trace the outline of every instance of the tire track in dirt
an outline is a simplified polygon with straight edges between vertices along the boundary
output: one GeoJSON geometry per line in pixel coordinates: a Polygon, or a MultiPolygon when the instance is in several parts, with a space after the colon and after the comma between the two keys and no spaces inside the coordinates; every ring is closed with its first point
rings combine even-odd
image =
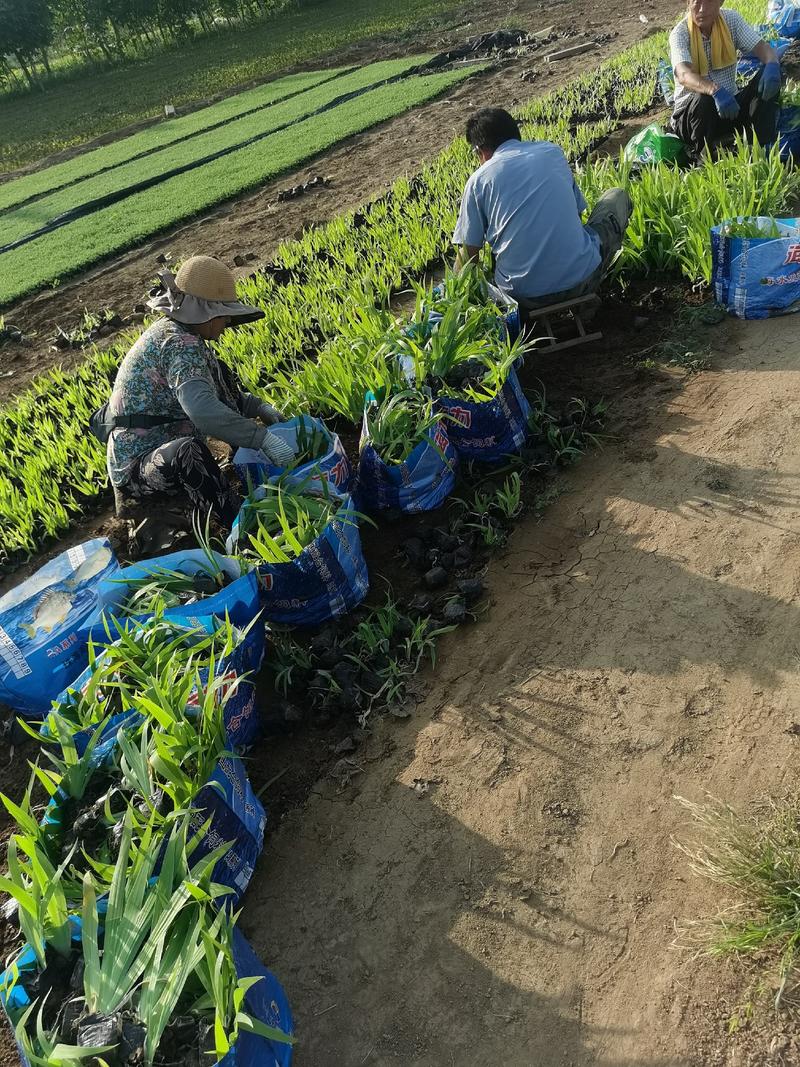
{"type": "Polygon", "coordinates": [[[298,1017],[297,1067],[360,1064],[448,1067],[487,1062],[519,1067],[571,1064],[635,1067],[792,1063],[780,1049],[797,1047],[791,1026],[776,1045],[765,1030],[725,1037],[725,1013],[737,1003],[735,975],[672,949],[676,921],[706,916],[720,905],[720,894],[695,881],[670,839],[686,827],[675,793],[698,801],[707,790],[744,809],[764,792],[779,793],[792,782],[797,740],[786,731],[797,715],[800,552],[799,344],[788,319],[732,326],[715,370],[696,375],[642,419],[647,392],[616,404],[614,413],[638,429],[569,475],[564,492],[542,521],[525,520],[490,575],[493,608],[475,628],[450,636],[417,717],[408,726],[381,724],[361,760],[362,772],[344,791],[322,781],[304,809],[291,813],[273,838],[244,914],[245,929],[288,986],[298,1017]]]}

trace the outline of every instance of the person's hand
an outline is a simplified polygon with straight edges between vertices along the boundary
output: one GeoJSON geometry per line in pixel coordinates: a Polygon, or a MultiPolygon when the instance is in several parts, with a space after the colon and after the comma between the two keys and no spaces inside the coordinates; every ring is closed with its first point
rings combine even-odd
{"type": "Polygon", "coordinates": [[[295,453],[291,446],[285,441],[272,432],[267,430],[262,441],[260,448],[274,466],[284,468],[290,465],[295,458],[295,453]]]}
{"type": "Polygon", "coordinates": [[[727,90],[720,87],[715,92],[713,96],[716,108],[720,117],[730,121],[734,120],[739,116],[740,108],[736,98],[727,90]]]}
{"type": "Polygon", "coordinates": [[[779,62],[771,61],[765,65],[764,69],[761,75],[759,86],[759,93],[763,100],[772,100],[779,94],[781,86],[781,71],[779,62]]]}
{"type": "Polygon", "coordinates": [[[287,417],[275,407],[265,402],[260,405],[259,412],[259,418],[267,427],[287,421],[287,417]]]}

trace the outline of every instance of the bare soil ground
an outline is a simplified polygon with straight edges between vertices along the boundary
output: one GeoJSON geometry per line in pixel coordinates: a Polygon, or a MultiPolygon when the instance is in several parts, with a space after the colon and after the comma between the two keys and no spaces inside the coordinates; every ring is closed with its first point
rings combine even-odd
{"type": "MultiPolygon", "coordinates": [[[[258,192],[222,205],[211,213],[56,288],[48,290],[5,311],[6,320],[20,327],[32,339],[29,348],[10,344],[0,349],[0,401],[25,387],[35,375],[57,363],[73,364],[83,358],[83,352],[54,352],[50,345],[58,324],[68,330],[78,324],[85,309],[96,311],[110,307],[126,317],[143,298],[159,268],[156,257],[165,252],[176,259],[200,252],[217,255],[231,264],[235,255],[255,252],[263,262],[270,259],[279,243],[385,192],[398,176],[415,173],[423,163],[432,159],[460,132],[470,111],[489,102],[511,107],[564,82],[659,28],[666,28],[676,11],[673,0],[651,0],[640,7],[649,21],[644,25],[636,12],[618,0],[600,5],[582,0],[568,0],[553,6],[530,0],[502,4],[493,0],[486,5],[469,4],[455,26],[435,37],[372,42],[348,57],[332,57],[336,62],[373,59],[422,50],[444,50],[471,35],[504,26],[533,30],[554,26],[559,30],[577,30],[592,35],[618,32],[618,36],[586,55],[549,66],[535,56],[523,57],[485,75],[475,77],[445,97],[346,141],[302,168],[260,188],[258,192]],[[333,178],[330,186],[293,201],[277,203],[280,190],[305,182],[317,174],[333,178]],[[539,72],[534,82],[520,80],[520,74],[532,67],[539,72]]],[[[252,263],[238,272],[245,275],[258,264],[252,263]]]]}
{"type": "MultiPolygon", "coordinates": [[[[720,893],[693,879],[670,839],[686,833],[686,818],[673,796],[701,800],[706,790],[745,810],[763,793],[779,794],[795,781],[798,676],[797,597],[800,586],[800,446],[792,430],[800,423],[800,351],[792,318],[757,324],[725,324],[718,333],[712,369],[683,381],[676,372],[650,381],[619,373],[613,402],[617,440],[563,481],[563,494],[542,520],[526,519],[489,573],[493,606],[475,627],[450,636],[412,723],[380,725],[355,759],[350,784],[323,778],[273,835],[247,899],[243,927],[291,992],[298,1028],[297,1067],[401,1064],[405,1067],[464,1067],[468,1064],[664,1067],[788,1065],[800,1062],[800,1033],[789,1018],[769,1018],[731,1038],[725,1028],[744,986],[740,974],[673,949],[676,922],[706,916],[720,907],[720,893]]],[[[540,366],[545,384],[583,381],[584,390],[614,381],[614,363],[573,355],[568,367],[540,366]]]]}

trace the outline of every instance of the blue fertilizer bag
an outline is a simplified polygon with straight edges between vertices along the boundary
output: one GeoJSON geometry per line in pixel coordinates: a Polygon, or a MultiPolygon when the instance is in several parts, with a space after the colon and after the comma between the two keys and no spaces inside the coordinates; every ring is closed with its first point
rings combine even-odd
{"type": "Polygon", "coordinates": [[[530,405],[521,387],[516,369],[512,367],[504,384],[494,400],[478,403],[461,398],[437,397],[436,408],[448,416],[447,432],[460,457],[490,463],[502,462],[510,455],[518,453],[524,444],[529,432],[530,405]]]}
{"type": "Polygon", "coordinates": [[[791,158],[800,158],[800,107],[793,105],[788,105],[781,108],[779,117],[778,134],[781,158],[784,162],[791,158]]]}
{"type": "MultiPolygon", "coordinates": [[[[227,616],[233,625],[242,628],[248,626],[260,611],[258,583],[254,575],[243,572],[238,561],[213,552],[214,561],[225,575],[228,583],[221,590],[194,603],[165,609],[162,617],[179,625],[195,626],[197,617],[215,616],[223,620],[227,616]]],[[[209,572],[209,560],[201,549],[174,553],[139,562],[124,568],[101,583],[100,590],[105,605],[92,622],[91,631],[92,640],[99,642],[107,640],[107,631],[103,619],[114,616],[114,608],[122,604],[132,591],[126,582],[151,577],[156,581],[159,571],[172,571],[192,576],[209,572]]],[[[141,615],[132,617],[138,622],[143,622],[152,616],[141,615]]]]}
{"type": "MultiPolygon", "coordinates": [[[[371,443],[365,409],[362,433],[356,495],[359,507],[369,512],[399,508],[402,513],[416,513],[434,510],[446,500],[454,488],[458,463],[458,454],[450,437],[446,419],[441,419],[431,428],[402,463],[385,463],[371,443]]],[[[378,405],[375,396],[367,397],[367,408],[378,405]]]]}
{"type": "Polygon", "coordinates": [[[108,601],[107,581],[121,570],[107,539],[95,539],[65,551],[0,599],[0,700],[25,717],[40,718],[46,714],[53,700],[87,665],[90,624],[108,601]]]}
{"type": "MultiPolygon", "coordinates": [[[[294,1024],[288,999],[281,985],[272,973],[264,967],[236,925],[233,930],[232,949],[237,978],[259,978],[247,991],[244,999],[247,1012],[254,1018],[268,1026],[280,1029],[289,1035],[293,1034],[294,1024]]],[[[38,963],[33,949],[26,945],[6,971],[0,974],[0,1002],[12,1029],[38,995],[29,988],[38,974],[38,963]]],[[[216,1067],[290,1067],[292,1059],[292,1046],[282,1042],[274,1041],[243,1031],[235,1044],[222,1060],[216,1061],[216,1067]]],[[[81,948],[81,920],[77,917],[70,918],[73,945],[78,952],[81,948]]],[[[22,1047],[18,1046],[18,1053],[23,1067],[31,1067],[22,1047]]]]}
{"type": "MultiPolygon", "coordinates": [[[[192,802],[191,828],[197,834],[204,832],[198,843],[195,854],[199,860],[223,844],[232,842],[232,848],[216,863],[212,880],[231,889],[231,899],[236,903],[247,888],[262,850],[266,816],[263,806],[254,793],[242,761],[231,755],[219,760],[206,785],[200,789],[192,802]]],[[[146,719],[137,711],[128,711],[112,717],[100,736],[91,754],[90,764],[94,769],[115,764],[117,756],[119,730],[136,731],[146,719]]],[[[63,811],[68,795],[59,788],[47,805],[43,823],[56,832],[61,830],[63,811]]],[[[94,731],[87,731],[80,743],[75,739],[79,754],[85,752],[94,731]]]]}
{"type": "MultiPolygon", "coordinates": [[[[781,35],[776,39],[769,40],[773,27],[768,24],[762,24],[757,28],[761,35],[763,40],[767,40],[776,51],[780,60],[793,43],[792,37],[800,34],[800,20],[797,21],[797,33],[786,33],[778,26],[778,30],[781,35]]],[[[749,54],[741,57],[737,64],[737,75],[741,78],[752,78],[765,66],[755,55],[749,54]]]]}
{"type": "Polygon", "coordinates": [[[193,813],[190,825],[198,834],[210,819],[210,824],[201,838],[194,856],[202,858],[223,844],[232,842],[232,848],[216,863],[212,880],[233,890],[233,899],[236,903],[247,889],[263,847],[266,814],[250,783],[243,763],[240,759],[226,757],[219,762],[207,785],[203,788],[192,803],[193,813]]]}
{"type": "Polygon", "coordinates": [[[767,21],[775,26],[781,36],[792,38],[800,37],[800,7],[786,0],[769,0],[767,8],[767,21]]]}
{"type": "MultiPolygon", "coordinates": [[[[712,282],[716,301],[737,317],[748,319],[760,319],[800,311],[800,219],[776,220],[781,237],[745,238],[726,236],[727,222],[711,229],[712,255],[712,282]]],[[[748,221],[755,222],[765,230],[773,224],[769,218],[756,218],[748,221]]]]}
{"type": "Polygon", "coordinates": [[[240,448],[236,453],[233,461],[245,487],[262,485],[280,475],[296,484],[313,484],[325,481],[340,493],[350,492],[352,486],[353,472],[340,438],[326,427],[323,421],[307,415],[302,415],[271,427],[271,432],[289,444],[296,453],[304,440],[315,434],[327,440],[327,451],[316,459],[287,470],[272,465],[262,451],[240,448]]]}
{"type": "MultiPolygon", "coordinates": [[[[256,701],[256,687],[253,678],[261,668],[265,651],[266,637],[264,625],[257,620],[248,630],[240,632],[241,639],[229,654],[220,660],[215,667],[217,678],[223,679],[221,695],[227,698],[224,711],[225,723],[230,747],[238,752],[244,752],[254,744],[260,734],[260,716],[256,701]]],[[[55,702],[56,709],[70,719],[70,706],[75,704],[77,695],[85,692],[94,673],[91,663],[72,684],[62,692],[55,702]]],[[[174,627],[187,626],[187,641],[191,641],[198,636],[214,632],[218,625],[216,618],[207,616],[170,622],[174,627]]],[[[78,732],[74,739],[80,755],[83,751],[91,735],[91,730],[78,732]]],[[[41,732],[47,736],[50,732],[46,720],[41,732]]],[[[132,622],[132,626],[140,630],[147,624],[132,622]]],[[[207,683],[207,670],[202,670],[201,681],[207,683]]],[[[196,695],[190,702],[190,706],[196,706],[196,695]]],[[[121,717],[114,716],[112,723],[121,717]]],[[[116,734],[116,725],[111,736],[116,734]]]]}
{"type": "MultiPolygon", "coordinates": [[[[256,568],[261,586],[264,617],[271,623],[300,626],[316,626],[349,612],[362,602],[369,590],[369,577],[362,549],[356,510],[350,495],[335,494],[339,507],[335,517],[321,534],[294,559],[287,563],[261,564],[256,568]]],[[[249,505],[245,502],[228,539],[227,551],[232,554],[246,533],[249,505]]],[[[265,489],[254,490],[253,498],[264,499],[265,489]]]]}

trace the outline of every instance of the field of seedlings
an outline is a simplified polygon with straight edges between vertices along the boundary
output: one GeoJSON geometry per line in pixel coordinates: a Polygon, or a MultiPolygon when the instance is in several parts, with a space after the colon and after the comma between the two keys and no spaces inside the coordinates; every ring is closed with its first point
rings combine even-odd
{"type": "MultiPolygon", "coordinates": [[[[222,119],[214,106],[189,117],[194,127],[202,119],[206,125],[154,149],[151,130],[79,158],[86,169],[79,178],[76,165],[60,165],[54,181],[70,181],[62,190],[7,209],[2,215],[4,244],[0,250],[0,306],[88,265],[274,177],[347,137],[425,101],[476,72],[476,67],[404,78],[404,74],[431,57],[419,56],[348,72],[291,96],[287,101],[252,107],[250,93],[239,115],[222,119]]],[[[48,171],[6,185],[2,191],[10,204],[31,196],[30,189],[39,187],[48,171]]],[[[221,114],[228,112],[231,102],[226,101],[221,114]]]]}
{"type": "MultiPolygon", "coordinates": [[[[542,887],[504,838],[513,826],[548,824],[535,848],[548,879],[588,819],[628,802],[645,811],[641,781],[607,779],[587,810],[571,797],[585,764],[620,765],[660,750],[658,715],[638,692],[645,676],[661,691],[676,663],[645,646],[627,594],[652,563],[652,528],[669,541],[683,511],[713,509],[705,498],[678,500],[668,518],[646,475],[632,489],[627,525],[610,526],[625,491],[614,469],[586,512],[561,502],[548,592],[530,591],[542,553],[508,545],[523,512],[559,502],[558,473],[604,441],[608,405],[570,392],[553,401],[537,375],[537,345],[491,283],[488,259],[454,272],[450,239],[474,155],[461,138],[430,163],[359,208],[284,244],[237,287],[239,299],[264,309],[263,320],[224,335],[215,347],[246,388],[288,416],[272,429],[295,457],[279,468],[263,453],[238,449],[228,471],[242,498],[237,519],[222,532],[199,515],[183,547],[128,564],[114,538],[79,535],[110,502],[105,449],[87,430],[136,334],[128,333],[71,369],[53,368],[0,409],[0,573],[11,588],[0,600],[0,698],[19,719],[8,735],[32,759],[25,790],[0,793],[10,825],[2,890],[8,968],[0,976],[0,994],[22,1061],[31,1067],[247,1067],[397,1062],[421,1067],[486,1062],[681,1065],[684,1059],[612,1055],[603,1024],[584,1046],[582,991],[579,1037],[567,1030],[582,954],[604,917],[542,887]],[[415,738],[411,709],[426,698],[418,676],[444,649],[456,653],[424,737],[415,738]],[[267,837],[270,788],[306,774],[297,811],[282,806],[274,856],[267,837]],[[487,577],[502,550],[509,584],[500,630],[485,622],[487,577]],[[376,915],[387,916],[412,971],[386,979],[384,933],[369,934],[376,915]],[[458,822],[457,790],[475,790],[464,769],[480,767],[481,810],[471,828],[458,822]],[[547,615],[589,634],[571,662],[547,615]],[[612,581],[588,614],[581,597],[603,575],[606,537],[612,581]],[[336,930],[307,906],[310,882],[338,914],[336,930]],[[461,1012],[484,1037],[480,1050],[451,1031],[461,1012]],[[635,567],[613,561],[629,531],[642,546],[635,567]],[[567,973],[545,969],[554,945],[575,948],[567,973]],[[538,791],[531,808],[519,747],[535,736],[526,770],[538,791]],[[359,1011],[350,1027],[338,980],[343,972],[359,1011]],[[577,705],[602,712],[570,737],[577,705]],[[461,924],[441,923],[443,898],[462,907],[461,924]],[[322,755],[303,747],[308,726],[325,736],[322,755]],[[14,574],[46,550],[52,558],[17,583],[14,574]],[[334,873],[359,869],[342,898],[334,873]],[[594,685],[591,669],[611,663],[606,685],[594,685]],[[639,715],[634,740],[612,733],[639,715]],[[309,791],[322,765],[331,785],[309,791]],[[365,991],[381,990],[374,1020],[365,991]],[[570,674],[570,694],[558,691],[558,673],[570,674]],[[549,983],[541,996],[532,956],[549,983]]],[[[427,55],[290,76],[0,186],[0,307],[286,171],[351,135],[424,103],[483,68],[426,72],[427,55]]],[[[560,143],[591,209],[605,190],[623,185],[635,207],[615,273],[615,301],[635,292],[643,307],[665,284],[683,300],[674,343],[685,353],[720,258],[712,253],[712,229],[736,241],[788,235],[779,223],[800,201],[800,173],[779,152],[739,142],[712,164],[641,167],[598,151],[609,137],[661,105],[656,70],[667,46],[661,32],[516,109],[526,137],[560,143]]],[[[658,887],[624,905],[588,964],[586,985],[612,983],[658,887]]],[[[676,761],[699,743],[689,729],[717,713],[726,679],[700,685],[681,714],[691,723],[666,754],[668,796],[676,761]]],[[[613,861],[638,857],[616,826],[613,847],[587,845],[586,885],[616,906],[613,861]]],[[[705,603],[701,594],[684,617],[670,620],[680,663],[700,664],[707,645],[686,635],[705,603]]],[[[730,585],[720,632],[740,624],[761,639],[760,617],[778,609],[766,599],[750,612],[730,585]]],[[[709,493],[729,492],[728,473],[708,462],[700,474],[709,493]]],[[[617,378],[635,395],[645,361],[617,378]]],[[[758,22],[760,3],[731,4],[758,22]]],[[[717,382],[693,404],[710,408],[717,382]]],[[[681,452],[678,424],[669,462],[681,452]]]]}
{"type": "MultiPolygon", "coordinates": [[[[246,21],[232,28],[222,28],[218,22],[213,31],[194,38],[180,32],[180,20],[194,13],[189,8],[172,9],[165,24],[155,5],[132,8],[133,18],[157,19],[162,27],[174,31],[169,46],[153,48],[152,36],[141,37],[134,60],[110,62],[99,72],[82,47],[67,49],[67,57],[78,69],[54,71],[55,78],[46,78],[27,94],[9,85],[0,96],[0,172],[5,172],[164,113],[164,69],[169,71],[169,101],[178,107],[192,106],[252,81],[275,76],[298,65],[322,65],[336,51],[358,48],[365,38],[407,31],[429,20],[435,25],[446,24],[451,9],[459,5],[438,0],[410,0],[400,8],[390,0],[329,0],[275,5],[267,0],[261,11],[279,8],[279,14],[246,21]],[[40,107],[31,103],[38,95],[40,107]],[[179,25],[169,25],[176,16],[179,25]]],[[[51,6],[63,6],[71,33],[84,31],[93,49],[98,47],[97,18],[118,17],[120,12],[96,5],[94,16],[83,28],[75,18],[78,10],[56,0],[51,6]]]]}

